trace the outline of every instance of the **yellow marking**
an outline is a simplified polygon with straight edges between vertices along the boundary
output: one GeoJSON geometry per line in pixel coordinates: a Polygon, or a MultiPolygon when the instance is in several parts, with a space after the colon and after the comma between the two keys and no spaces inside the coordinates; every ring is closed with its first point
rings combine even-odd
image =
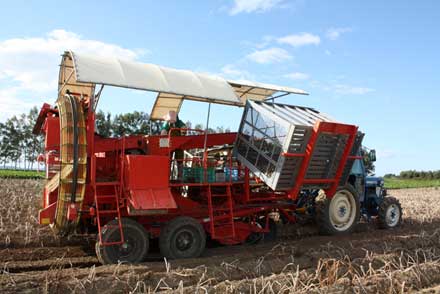
{"type": "Polygon", "coordinates": [[[50,218],[42,218],[40,222],[40,224],[46,225],[50,224],[50,218]]]}

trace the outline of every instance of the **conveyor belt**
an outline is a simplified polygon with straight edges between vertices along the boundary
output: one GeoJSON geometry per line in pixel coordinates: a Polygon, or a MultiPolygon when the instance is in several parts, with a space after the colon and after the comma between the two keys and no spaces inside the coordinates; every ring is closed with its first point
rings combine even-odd
{"type": "Polygon", "coordinates": [[[80,209],[84,198],[85,189],[87,162],[86,124],[85,123],[83,109],[79,99],[72,95],[65,95],[57,100],[60,118],[60,144],[61,166],[61,172],[59,176],[58,198],[55,219],[55,228],[60,232],[68,232],[78,224],[80,215],[75,221],[68,221],[67,217],[68,205],[75,202],[80,209]]]}

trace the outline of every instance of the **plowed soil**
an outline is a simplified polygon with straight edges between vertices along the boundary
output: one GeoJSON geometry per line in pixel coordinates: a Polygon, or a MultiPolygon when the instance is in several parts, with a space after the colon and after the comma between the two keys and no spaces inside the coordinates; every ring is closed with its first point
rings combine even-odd
{"type": "Polygon", "coordinates": [[[277,242],[255,245],[245,245],[228,247],[211,244],[200,258],[168,261],[161,258],[157,252],[153,252],[148,261],[136,266],[122,264],[104,267],[98,263],[94,254],[94,240],[83,236],[74,236],[67,239],[60,239],[47,228],[37,225],[37,212],[40,205],[40,193],[43,182],[35,180],[0,180],[0,293],[26,292],[31,293],[47,292],[52,293],[144,293],[157,292],[198,293],[386,293],[418,292],[425,293],[440,293],[440,189],[419,189],[394,190],[389,193],[401,200],[404,212],[404,223],[395,230],[378,230],[374,222],[362,222],[352,234],[340,237],[318,235],[314,225],[279,227],[280,235],[277,242]]]}

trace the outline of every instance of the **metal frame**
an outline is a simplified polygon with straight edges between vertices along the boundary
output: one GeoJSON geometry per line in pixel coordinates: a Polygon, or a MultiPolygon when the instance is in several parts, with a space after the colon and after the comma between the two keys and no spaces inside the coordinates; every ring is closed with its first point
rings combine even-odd
{"type": "MultiPolygon", "coordinates": [[[[245,156],[237,155],[238,162],[230,151],[227,161],[230,173],[229,178],[221,182],[210,182],[207,176],[208,159],[207,154],[208,148],[220,145],[233,145],[241,140],[245,141],[246,137],[238,133],[208,134],[206,129],[204,133],[195,135],[177,136],[168,135],[164,136],[133,136],[118,138],[103,138],[95,135],[95,109],[105,83],[103,83],[96,97],[94,90],[95,84],[90,84],[92,95],[83,96],[80,104],[86,116],[87,160],[87,177],[85,183],[85,194],[78,211],[78,218],[87,221],[98,228],[98,240],[102,246],[121,244],[125,241],[120,218],[127,217],[134,218],[145,227],[152,237],[158,237],[164,224],[178,216],[189,216],[199,221],[212,238],[224,244],[236,244],[244,242],[251,232],[269,232],[269,222],[263,229],[255,224],[255,219],[260,216],[267,216],[273,211],[279,211],[290,223],[297,220],[289,213],[296,210],[296,199],[302,189],[307,189],[309,184],[325,184],[327,197],[332,197],[341,181],[343,172],[347,165],[347,160],[357,158],[351,153],[357,132],[356,126],[337,123],[311,108],[299,107],[297,113],[290,113],[285,104],[264,104],[248,101],[240,127],[240,133],[246,125],[245,119],[251,106],[259,113],[273,121],[274,134],[270,137],[267,132],[258,131],[258,124],[254,120],[249,124],[253,132],[261,132],[262,141],[269,137],[274,142],[269,156],[260,152],[253,164],[247,160],[247,154],[252,146],[248,144],[245,156]],[[333,178],[310,179],[306,177],[309,164],[313,157],[313,153],[322,134],[348,136],[333,178]],[[203,180],[197,183],[170,181],[169,176],[172,161],[171,154],[177,150],[197,149],[204,149],[203,164],[203,180]],[[261,179],[265,180],[270,187],[270,178],[251,166],[258,163],[260,156],[275,166],[273,181],[282,175],[276,173],[291,159],[301,159],[300,165],[292,177],[295,184],[287,189],[260,190],[254,188],[262,185],[261,179]],[[130,156],[127,152],[134,149],[141,150],[145,158],[163,160],[168,166],[142,166],[134,168],[135,172],[130,171],[130,156]],[[103,230],[105,223],[117,217],[120,239],[112,242],[105,242],[102,237],[103,230]],[[155,209],[153,205],[141,208],[131,207],[134,197],[150,197],[151,202],[158,200],[173,203],[165,209],[155,209]],[[304,132],[303,150],[290,153],[291,141],[300,129],[304,132]],[[144,189],[149,193],[135,194],[143,189],[130,186],[130,180],[139,176],[149,186],[144,189]],[[199,187],[198,192],[183,198],[181,190],[185,187],[199,187]],[[277,125],[281,125],[286,133],[283,142],[276,142],[277,125]],[[233,180],[232,171],[235,167],[242,176],[238,182],[233,180]],[[280,153],[276,162],[272,159],[278,146],[280,153]],[[148,173],[151,178],[147,180],[141,177],[148,173]],[[164,140],[168,140],[167,146],[159,144],[164,140]]],[[[53,223],[55,212],[57,187],[52,181],[48,181],[48,188],[44,193],[44,207],[40,214],[40,222],[53,223]]],[[[57,120],[58,111],[45,105],[40,113],[35,130],[41,131],[44,121],[48,118],[57,120]]],[[[283,93],[269,99],[273,100],[291,93],[279,87],[273,89],[251,85],[247,85],[248,89],[239,96],[243,97],[256,88],[283,93]]],[[[47,137],[59,138],[59,133],[42,129],[47,137]]],[[[182,96],[182,99],[205,100],[195,97],[182,96]]],[[[60,85],[60,94],[67,84],[60,85]]],[[[216,100],[208,100],[209,103],[222,103],[216,100]]],[[[209,125],[209,110],[206,124],[209,125]]],[[[73,55],[63,55],[63,59],[73,55]]],[[[46,150],[48,155],[54,150],[46,150]]],[[[80,87],[85,85],[76,81],[80,87]]],[[[58,174],[51,174],[55,179],[58,174]]]]}
{"type": "Polygon", "coordinates": [[[311,108],[301,107],[279,104],[259,102],[248,102],[241,123],[235,146],[238,159],[254,173],[273,189],[289,192],[290,198],[295,199],[302,188],[306,185],[320,186],[326,189],[331,197],[335,190],[334,186],[339,182],[344,168],[347,163],[347,153],[351,150],[357,130],[355,126],[340,124],[329,119],[324,115],[311,108]],[[338,136],[349,136],[349,139],[344,146],[339,165],[332,170],[335,174],[335,178],[307,179],[307,173],[314,149],[318,139],[324,132],[338,136]],[[273,135],[271,134],[272,150],[269,158],[267,154],[256,146],[254,140],[261,137],[262,145],[269,137],[263,132],[254,117],[255,114],[260,119],[268,121],[269,125],[274,127],[273,135]],[[278,122],[283,122],[279,125],[287,128],[287,132],[281,147],[281,155],[274,160],[274,152],[279,144],[272,139],[277,137],[276,130],[278,122]],[[259,157],[264,157],[268,164],[262,169],[258,165],[259,157]],[[252,163],[250,159],[249,150],[256,154],[252,156],[252,163]],[[296,145],[296,151],[290,151],[291,147],[296,145]],[[250,127],[249,136],[245,128],[250,127]],[[284,179],[289,175],[288,182],[284,179]],[[251,122],[248,121],[251,114],[251,122]],[[262,135],[257,137],[255,133],[262,135]],[[271,164],[274,168],[268,168],[271,164]]]}

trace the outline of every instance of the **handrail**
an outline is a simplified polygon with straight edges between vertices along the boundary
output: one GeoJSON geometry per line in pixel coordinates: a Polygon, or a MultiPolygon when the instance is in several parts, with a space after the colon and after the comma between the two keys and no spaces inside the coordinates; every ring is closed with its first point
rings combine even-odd
{"type": "Polygon", "coordinates": [[[121,143],[120,150],[120,187],[119,191],[121,197],[122,195],[124,175],[125,151],[125,137],[124,135],[121,139],[120,137],[120,145],[121,143]]]}
{"type": "MultiPolygon", "coordinates": [[[[228,183],[230,184],[234,182],[234,171],[237,170],[239,175],[244,173],[245,168],[243,166],[239,165],[238,161],[234,161],[232,155],[229,155],[223,160],[224,164],[220,166],[228,171],[224,171],[225,175],[227,172],[229,173],[225,179],[217,182],[216,180],[210,182],[208,175],[209,169],[214,169],[219,166],[219,160],[205,160],[201,157],[186,158],[180,159],[169,159],[171,167],[172,162],[182,163],[180,165],[182,169],[185,168],[195,168],[203,169],[202,179],[197,178],[196,184],[197,183],[201,185],[209,183],[228,183]],[[197,166],[189,166],[185,166],[186,163],[195,163],[197,166]],[[236,165],[233,164],[237,163],[236,165]]],[[[184,180],[183,171],[178,179],[177,179],[182,186],[186,183],[192,183],[184,180]]],[[[173,183],[178,185],[178,183],[173,183]]]]}

